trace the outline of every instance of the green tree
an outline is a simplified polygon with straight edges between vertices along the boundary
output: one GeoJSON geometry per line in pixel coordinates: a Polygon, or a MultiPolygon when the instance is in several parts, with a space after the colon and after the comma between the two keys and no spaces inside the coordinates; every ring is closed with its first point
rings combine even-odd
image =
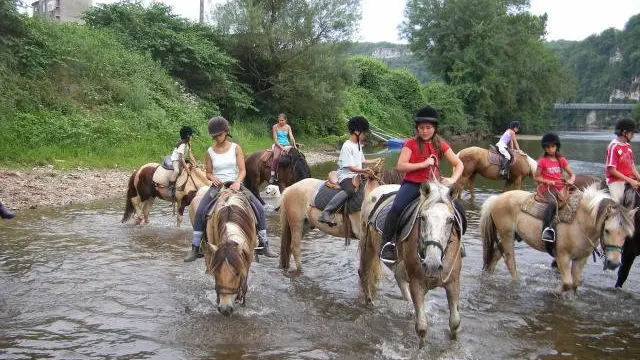
{"type": "Polygon", "coordinates": [[[529,0],[409,0],[406,9],[406,19],[401,28],[402,33],[408,40],[413,53],[425,61],[428,68],[447,83],[460,88],[466,111],[474,118],[486,121],[495,130],[502,130],[510,118],[517,116],[523,118],[526,130],[535,130],[546,126],[545,118],[557,98],[567,91],[560,64],[551,51],[543,46],[542,38],[545,33],[546,15],[536,16],[526,11],[529,5],[529,0]]]}
{"type": "Polygon", "coordinates": [[[227,34],[225,49],[239,61],[234,71],[237,77],[250,86],[256,107],[265,115],[270,116],[283,111],[295,118],[303,118],[320,124],[337,120],[337,112],[348,75],[343,65],[347,48],[346,42],[355,31],[360,15],[360,0],[291,0],[269,1],[247,0],[231,0],[215,7],[212,17],[219,32],[227,34]]]}

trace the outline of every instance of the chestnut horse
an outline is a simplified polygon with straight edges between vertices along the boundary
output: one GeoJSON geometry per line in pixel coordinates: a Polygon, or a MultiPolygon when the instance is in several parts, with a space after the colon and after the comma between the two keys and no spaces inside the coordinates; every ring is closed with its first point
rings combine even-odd
{"type": "MultiPolygon", "coordinates": [[[[129,179],[126,200],[125,211],[121,223],[128,221],[135,213],[136,217],[136,224],[148,223],[149,213],[152,205],[156,197],[169,201],[174,201],[168,194],[167,190],[168,180],[172,171],[162,168],[160,164],[156,163],[148,163],[133,172],[129,179]]],[[[204,171],[196,167],[192,167],[189,172],[183,170],[178,177],[176,181],[175,192],[175,201],[178,205],[177,218],[177,226],[180,226],[184,209],[188,205],[198,189],[212,182],[207,179],[204,171]]]]}
{"type": "MultiPolygon", "coordinates": [[[[257,237],[255,225],[255,216],[248,198],[244,193],[225,188],[220,191],[218,199],[214,205],[211,216],[207,221],[206,228],[207,242],[203,243],[206,273],[214,275],[218,311],[225,316],[229,316],[234,312],[235,304],[239,303],[244,306],[248,287],[247,282],[250,267],[254,254],[254,249],[257,245],[257,237]]],[[[199,204],[203,196],[208,196],[209,187],[205,186],[200,189],[189,206],[189,213],[192,223],[199,204]]]]}
{"type": "MultiPolygon", "coordinates": [[[[621,263],[621,252],[626,238],[634,232],[634,226],[630,219],[635,214],[617,203],[603,190],[597,189],[597,184],[592,184],[577,195],[582,197],[578,202],[575,216],[570,223],[558,223],[557,228],[557,237],[554,253],[561,279],[561,284],[557,291],[561,294],[566,294],[571,290],[575,293],[582,280],[583,267],[600,240],[600,244],[605,253],[604,267],[611,270],[616,269],[621,263]]],[[[502,256],[513,280],[517,280],[516,264],[514,254],[514,240],[519,237],[536,250],[545,251],[545,246],[541,237],[542,221],[520,210],[525,201],[530,201],[531,193],[519,190],[514,190],[489,197],[482,206],[480,221],[480,232],[483,243],[483,269],[492,274],[502,256]]]]}
{"type": "MultiPolygon", "coordinates": [[[[291,147],[289,151],[281,154],[277,173],[278,185],[281,194],[287,186],[289,186],[296,182],[311,176],[311,171],[304,155],[297,148],[291,147]]],[[[250,190],[264,205],[264,201],[260,196],[259,186],[270,179],[271,165],[271,149],[253,153],[247,157],[245,161],[246,175],[244,182],[245,187],[250,190]]]]}
{"type": "MultiPolygon", "coordinates": [[[[462,263],[460,233],[457,229],[463,229],[462,220],[457,215],[447,187],[437,182],[424,182],[421,186],[420,202],[417,209],[417,217],[406,240],[398,243],[399,262],[390,267],[405,299],[413,302],[416,319],[415,326],[419,339],[420,349],[426,344],[427,324],[424,300],[426,292],[437,287],[445,287],[450,313],[449,318],[450,336],[456,339],[461,321],[458,308],[460,289],[460,276],[462,263]]],[[[368,304],[372,304],[381,272],[379,256],[381,237],[368,221],[369,215],[374,208],[377,200],[387,193],[398,190],[398,185],[385,185],[377,188],[366,196],[362,208],[362,226],[365,230],[360,242],[360,264],[358,273],[360,277],[360,286],[368,304]]]]}
{"type": "MultiPolygon", "coordinates": [[[[360,211],[352,213],[345,217],[338,214],[334,214],[337,225],[333,227],[318,221],[322,211],[312,205],[317,188],[326,181],[308,177],[288,187],[282,194],[280,206],[281,240],[280,267],[287,271],[290,266],[290,258],[292,254],[296,265],[295,275],[299,275],[302,271],[301,260],[301,241],[303,236],[305,222],[326,233],[338,237],[353,237],[360,239],[361,231],[360,211]]],[[[375,174],[370,180],[362,180],[360,186],[364,186],[364,196],[385,181],[393,181],[398,183],[403,179],[396,170],[382,172],[382,176],[378,178],[377,174],[381,174],[382,162],[374,170],[375,174]]]]}
{"type": "MultiPolygon", "coordinates": [[[[499,166],[490,162],[488,158],[489,150],[484,148],[474,146],[460,150],[458,156],[464,165],[464,169],[463,173],[455,185],[456,196],[459,197],[464,187],[468,185],[472,199],[475,195],[474,180],[477,173],[491,180],[500,180],[499,171],[499,166]]],[[[525,154],[516,152],[509,168],[510,177],[505,183],[504,190],[516,189],[520,189],[523,179],[527,176],[534,177],[537,166],[537,162],[532,158],[525,154]]]]}

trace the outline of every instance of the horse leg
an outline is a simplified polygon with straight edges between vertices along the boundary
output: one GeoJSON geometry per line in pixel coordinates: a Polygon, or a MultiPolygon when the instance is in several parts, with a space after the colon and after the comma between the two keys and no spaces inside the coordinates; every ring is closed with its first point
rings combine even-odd
{"type": "Polygon", "coordinates": [[[569,290],[573,289],[573,285],[572,276],[570,269],[570,260],[568,254],[556,254],[556,260],[562,283],[557,290],[557,293],[561,295],[565,294],[569,290]]]}
{"type": "Polygon", "coordinates": [[[581,286],[582,279],[582,275],[583,269],[589,257],[587,255],[587,257],[580,259],[574,259],[572,262],[571,269],[571,273],[573,281],[573,287],[574,293],[577,292],[577,289],[580,284],[581,286]]]}
{"type": "Polygon", "coordinates": [[[516,264],[514,252],[514,247],[513,230],[509,229],[508,231],[501,231],[500,235],[502,248],[501,251],[504,258],[505,264],[507,267],[511,276],[512,280],[517,281],[518,277],[516,269],[516,264]]]}
{"type": "Polygon", "coordinates": [[[412,298],[410,292],[409,282],[405,280],[406,278],[406,270],[404,262],[400,262],[397,266],[394,272],[394,276],[402,294],[403,298],[408,301],[412,301],[412,298]]]}
{"type": "Polygon", "coordinates": [[[472,202],[473,201],[475,200],[475,174],[473,174],[469,177],[468,182],[468,186],[470,194],[470,198],[472,202]]]}
{"type": "Polygon", "coordinates": [[[458,307],[460,291],[460,285],[459,278],[450,281],[445,285],[445,289],[449,306],[450,313],[449,320],[450,331],[450,335],[452,339],[457,339],[461,321],[458,307]]]}
{"type": "Polygon", "coordinates": [[[140,196],[136,196],[131,199],[135,212],[135,217],[136,225],[137,225],[141,224],[144,218],[143,217],[143,207],[142,205],[140,196]]]}
{"type": "Polygon", "coordinates": [[[411,296],[415,310],[416,321],[415,324],[415,329],[419,338],[419,348],[422,349],[426,343],[427,327],[427,321],[426,314],[424,308],[424,304],[425,290],[420,282],[421,282],[421,279],[413,279],[409,285],[410,289],[411,296]]]}
{"type": "Polygon", "coordinates": [[[144,220],[144,224],[148,224],[149,222],[149,215],[151,207],[153,204],[155,200],[155,198],[153,197],[151,197],[145,201],[143,207],[144,220]]]}
{"type": "Polygon", "coordinates": [[[303,229],[304,223],[300,222],[298,225],[292,226],[291,231],[291,252],[293,256],[296,265],[296,269],[295,274],[300,275],[302,271],[301,258],[301,242],[303,235],[303,229]]]}

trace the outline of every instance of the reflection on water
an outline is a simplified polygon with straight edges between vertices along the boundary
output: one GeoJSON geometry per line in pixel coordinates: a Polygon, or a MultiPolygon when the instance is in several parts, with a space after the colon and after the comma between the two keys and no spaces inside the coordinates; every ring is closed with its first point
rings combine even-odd
{"type": "MultiPolygon", "coordinates": [[[[601,263],[588,262],[584,275],[585,283],[576,299],[558,299],[551,293],[558,283],[558,274],[549,268],[550,256],[516,244],[520,283],[513,283],[502,263],[490,278],[481,275],[482,257],[477,227],[481,203],[491,194],[498,192],[499,182],[479,182],[475,203],[465,201],[469,219],[469,232],[464,236],[468,256],[464,259],[461,294],[462,328],[458,342],[448,338],[448,309],[444,290],[431,291],[426,298],[429,324],[428,348],[418,352],[413,320],[413,306],[403,301],[390,272],[385,270],[374,308],[364,307],[358,294],[357,263],[357,241],[345,248],[343,240],[313,230],[303,239],[303,275],[294,279],[282,275],[276,259],[264,259],[251,265],[247,305],[228,319],[216,313],[213,279],[204,274],[203,262],[182,263],[191,236],[188,224],[176,229],[169,204],[158,201],[151,213],[151,225],[138,227],[118,223],[124,204],[122,200],[101,201],[88,205],[21,213],[15,220],[0,222],[0,358],[20,359],[41,358],[74,359],[82,358],[225,359],[256,358],[279,359],[403,359],[424,358],[505,359],[570,358],[591,359],[640,357],[639,306],[640,271],[633,268],[623,291],[612,290],[616,273],[602,271],[601,263]]],[[[563,149],[578,173],[602,174],[604,149],[609,139],[573,139],[563,134],[563,149]]],[[[271,212],[267,220],[274,247],[279,248],[279,217],[271,212]]],[[[540,152],[538,141],[520,141],[524,149],[536,159],[540,152]]],[[[324,177],[336,164],[327,164],[313,168],[316,177],[324,177]]],[[[387,166],[393,166],[398,153],[388,155],[387,166]]],[[[452,143],[456,151],[466,145],[452,143]]]]}

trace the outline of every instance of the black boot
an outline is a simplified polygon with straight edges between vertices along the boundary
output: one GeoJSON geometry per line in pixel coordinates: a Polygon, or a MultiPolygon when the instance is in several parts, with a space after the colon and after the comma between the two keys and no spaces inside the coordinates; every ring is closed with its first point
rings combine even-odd
{"type": "Polygon", "coordinates": [[[175,196],[175,186],[176,182],[175,181],[171,182],[171,180],[168,185],[167,190],[168,195],[170,198],[174,198],[175,196]]]}
{"type": "Polygon", "coordinates": [[[393,264],[397,262],[397,248],[395,242],[396,235],[397,229],[397,225],[399,218],[400,214],[398,214],[393,211],[389,211],[386,218],[383,230],[383,234],[381,240],[380,248],[381,248],[380,254],[380,258],[384,263],[393,264]]]}
{"type": "Polygon", "coordinates": [[[333,197],[326,206],[318,220],[319,222],[324,223],[332,227],[338,225],[332,217],[332,213],[344,204],[348,200],[349,196],[347,192],[342,190],[335,195],[333,197]]]}
{"type": "Polygon", "coordinates": [[[556,207],[556,203],[550,203],[545,210],[543,214],[543,221],[542,240],[546,242],[552,243],[556,241],[555,223],[556,207]]]}
{"type": "Polygon", "coordinates": [[[199,247],[192,245],[191,249],[187,254],[184,259],[184,262],[190,262],[195,261],[198,257],[199,247]]]}
{"type": "Polygon", "coordinates": [[[4,219],[12,219],[14,216],[15,218],[15,213],[10,210],[4,206],[4,205],[1,201],[0,203],[0,217],[2,217],[4,219]]]}
{"type": "Polygon", "coordinates": [[[258,233],[258,238],[259,242],[258,247],[254,250],[256,250],[257,254],[262,255],[269,258],[275,258],[279,255],[271,251],[268,239],[267,238],[266,230],[259,230],[258,233]]]}
{"type": "Polygon", "coordinates": [[[503,156],[501,156],[500,161],[500,168],[499,173],[500,177],[506,180],[508,179],[508,168],[509,160],[507,159],[503,156]]]}

